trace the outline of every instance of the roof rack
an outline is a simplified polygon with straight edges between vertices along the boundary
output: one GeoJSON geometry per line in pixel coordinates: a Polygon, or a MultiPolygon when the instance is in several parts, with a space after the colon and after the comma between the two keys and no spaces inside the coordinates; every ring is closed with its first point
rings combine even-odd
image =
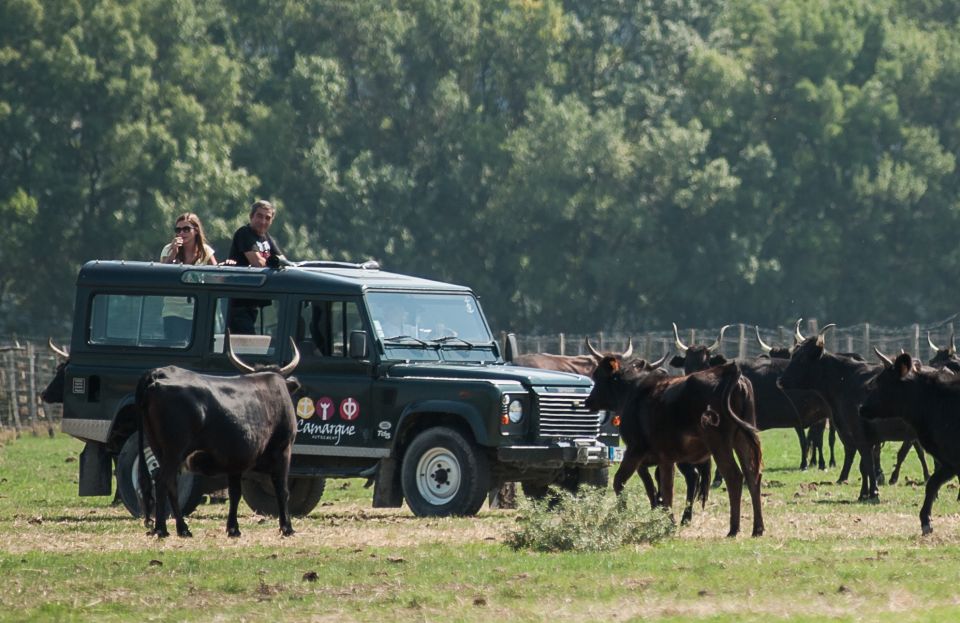
{"type": "Polygon", "coordinates": [[[367,270],[379,270],[380,266],[379,263],[373,260],[368,260],[360,263],[325,260],[307,260],[294,263],[294,266],[308,268],[349,268],[367,270]]]}

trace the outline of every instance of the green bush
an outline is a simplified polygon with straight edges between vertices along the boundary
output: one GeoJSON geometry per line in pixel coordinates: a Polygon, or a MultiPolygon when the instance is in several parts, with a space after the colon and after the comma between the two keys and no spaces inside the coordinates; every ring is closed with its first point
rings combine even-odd
{"type": "Polygon", "coordinates": [[[572,551],[606,551],[630,544],[651,543],[672,534],[676,528],[673,521],[663,509],[649,509],[645,500],[632,499],[628,491],[618,498],[610,490],[586,487],[575,494],[564,489],[551,487],[548,494],[541,499],[528,499],[521,496],[514,530],[508,534],[506,543],[516,550],[523,549],[545,552],[572,551]]]}

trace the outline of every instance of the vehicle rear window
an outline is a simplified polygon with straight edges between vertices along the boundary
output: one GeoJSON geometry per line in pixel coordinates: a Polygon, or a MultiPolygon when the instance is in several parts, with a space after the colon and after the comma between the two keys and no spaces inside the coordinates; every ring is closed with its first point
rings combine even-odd
{"type": "Polygon", "coordinates": [[[195,298],[187,296],[130,295],[125,294],[97,294],[93,298],[87,342],[92,345],[185,349],[191,344],[195,314],[195,298]]]}

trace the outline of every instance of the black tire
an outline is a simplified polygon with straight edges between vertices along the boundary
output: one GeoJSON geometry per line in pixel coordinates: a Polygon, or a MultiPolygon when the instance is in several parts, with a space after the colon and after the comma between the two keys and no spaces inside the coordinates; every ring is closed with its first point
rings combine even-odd
{"type": "Polygon", "coordinates": [[[405,501],[416,516],[471,516],[476,514],[485,501],[491,480],[487,457],[457,431],[446,427],[435,427],[420,433],[407,448],[402,463],[401,480],[405,501]]]}
{"type": "MultiPolygon", "coordinates": [[[[325,479],[318,477],[291,477],[288,481],[289,494],[288,507],[289,513],[295,517],[302,517],[308,515],[319,503],[325,490],[325,479]]],[[[258,476],[243,478],[241,486],[242,496],[247,505],[258,514],[275,517],[279,516],[279,509],[272,481],[268,478],[258,476]]]]}
{"type": "MultiPolygon", "coordinates": [[[[122,502],[132,516],[138,518],[142,516],[142,510],[141,497],[138,474],[140,458],[139,451],[138,434],[134,433],[127,438],[118,456],[116,472],[117,486],[122,502]]],[[[177,482],[178,502],[184,517],[189,516],[196,508],[202,499],[201,476],[182,469],[177,482]]]]}

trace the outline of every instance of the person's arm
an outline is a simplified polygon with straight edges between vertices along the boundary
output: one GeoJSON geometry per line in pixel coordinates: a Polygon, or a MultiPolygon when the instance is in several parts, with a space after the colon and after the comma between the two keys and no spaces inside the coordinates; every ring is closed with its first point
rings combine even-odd
{"type": "Polygon", "coordinates": [[[258,252],[254,251],[247,251],[243,253],[252,267],[265,267],[267,264],[266,259],[259,254],[258,252]]]}
{"type": "Polygon", "coordinates": [[[161,263],[167,264],[172,263],[176,259],[177,253],[177,248],[172,244],[168,244],[164,246],[161,252],[160,259],[161,263]]]}

